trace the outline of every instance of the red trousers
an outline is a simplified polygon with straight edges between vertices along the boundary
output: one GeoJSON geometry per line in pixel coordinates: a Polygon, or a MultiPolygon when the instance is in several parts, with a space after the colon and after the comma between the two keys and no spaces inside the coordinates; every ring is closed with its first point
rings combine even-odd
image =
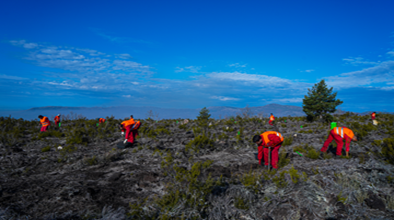
{"type": "MultiPolygon", "coordinates": [[[[332,129],[327,139],[324,143],[322,148],[321,149],[322,152],[326,152],[328,148],[330,143],[331,143],[334,139],[337,145],[337,148],[336,155],[341,155],[343,146],[343,138],[339,135],[334,132],[332,129]]],[[[346,151],[349,151],[349,146],[347,143],[346,147],[346,151]]]]}
{"type": "Polygon", "coordinates": [[[59,121],[55,121],[55,126],[58,127],[59,125],[59,121]]]}
{"type": "Polygon", "coordinates": [[[273,120],[269,120],[269,122],[268,123],[273,126],[273,120]]]}
{"type": "MultiPolygon", "coordinates": [[[[264,161],[266,166],[270,165],[268,164],[269,152],[269,148],[271,151],[271,161],[270,161],[273,168],[278,169],[278,165],[277,165],[279,157],[278,153],[281,146],[281,144],[271,148],[263,147],[259,146],[258,153],[259,153],[258,158],[260,158],[264,157],[264,161]],[[264,155],[261,155],[262,154],[264,155]]],[[[260,165],[261,164],[261,160],[259,160],[260,165]]]]}
{"type": "Polygon", "coordinates": [[[129,129],[133,126],[127,126],[126,129],[125,135],[125,139],[129,140],[128,141],[128,142],[133,143],[134,143],[135,139],[138,135],[138,130],[131,130],[129,129]]]}
{"type": "Polygon", "coordinates": [[[48,128],[48,126],[42,126],[40,130],[40,132],[47,132],[48,128]]]}

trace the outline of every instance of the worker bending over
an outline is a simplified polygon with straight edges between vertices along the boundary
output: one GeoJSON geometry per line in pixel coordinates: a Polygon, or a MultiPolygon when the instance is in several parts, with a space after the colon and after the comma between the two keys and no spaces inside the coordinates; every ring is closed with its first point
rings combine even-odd
{"type": "Polygon", "coordinates": [[[61,114],[59,114],[56,116],[55,117],[54,119],[55,125],[57,128],[60,122],[60,118],[61,114]]]}
{"type": "Polygon", "coordinates": [[[374,112],[371,114],[371,118],[374,125],[378,125],[378,123],[376,119],[376,112],[374,112]]]}
{"type": "Polygon", "coordinates": [[[40,132],[47,132],[48,128],[49,124],[50,126],[50,122],[48,118],[48,117],[40,115],[37,117],[40,119],[40,123],[42,126],[40,130],[40,132]]]}
{"type": "Polygon", "coordinates": [[[103,118],[99,118],[98,120],[99,124],[101,124],[105,122],[107,120],[103,118]]]}
{"type": "Polygon", "coordinates": [[[258,157],[259,163],[261,166],[261,161],[264,156],[265,166],[269,165],[268,161],[269,157],[269,152],[271,149],[271,164],[274,169],[278,169],[278,153],[282,143],[284,139],[282,135],[278,132],[274,131],[269,131],[265,132],[260,135],[255,135],[253,138],[253,142],[257,144],[258,146],[258,157]]]}
{"type": "Polygon", "coordinates": [[[275,118],[271,112],[271,116],[269,118],[269,123],[272,127],[273,126],[273,122],[275,119],[275,118]]]}
{"type": "Polygon", "coordinates": [[[133,115],[131,115],[129,120],[123,121],[120,125],[121,130],[123,135],[125,132],[125,137],[124,144],[129,143],[133,144],[135,140],[135,139],[138,135],[138,130],[141,125],[141,122],[139,121],[135,122],[134,118],[133,120],[133,115]]]}
{"type": "Polygon", "coordinates": [[[330,133],[322,148],[321,149],[322,152],[326,153],[329,145],[334,139],[338,147],[337,148],[336,155],[341,156],[344,139],[346,142],[346,155],[348,158],[349,154],[348,155],[350,143],[352,141],[357,141],[357,137],[354,135],[353,131],[348,128],[344,127],[334,127],[330,132],[330,133]]]}

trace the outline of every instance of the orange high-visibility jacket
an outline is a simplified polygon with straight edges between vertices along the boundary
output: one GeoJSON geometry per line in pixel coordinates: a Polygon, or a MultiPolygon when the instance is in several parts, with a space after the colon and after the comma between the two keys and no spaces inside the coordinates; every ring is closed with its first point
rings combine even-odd
{"type": "Polygon", "coordinates": [[[104,123],[105,121],[105,119],[104,118],[100,118],[99,121],[99,123],[104,123]]]}
{"type": "Polygon", "coordinates": [[[41,120],[40,118],[40,125],[41,123],[43,127],[51,125],[50,124],[50,122],[48,118],[44,116],[41,120]]]}
{"type": "Polygon", "coordinates": [[[59,122],[60,121],[60,117],[59,116],[55,116],[54,120],[55,122],[59,122]]]}
{"type": "Polygon", "coordinates": [[[121,123],[123,126],[125,128],[130,125],[136,124],[135,123],[134,119],[130,119],[125,121],[124,121],[121,123]]]}
{"type": "Polygon", "coordinates": [[[344,136],[347,135],[351,140],[354,136],[354,135],[353,131],[348,128],[344,127],[334,127],[333,129],[335,134],[340,135],[342,139],[346,137],[344,136]]]}
{"type": "Polygon", "coordinates": [[[275,119],[273,115],[271,115],[269,119],[271,120],[269,121],[273,121],[275,119]]]}
{"type": "Polygon", "coordinates": [[[136,130],[140,127],[141,123],[140,121],[137,121],[134,125],[132,129],[135,130],[136,130]]]}
{"type": "Polygon", "coordinates": [[[268,144],[270,141],[268,137],[271,134],[273,134],[279,137],[282,143],[284,139],[282,135],[283,134],[278,133],[280,132],[272,131],[268,131],[261,134],[261,135],[264,141],[266,146],[268,146],[268,144]]]}

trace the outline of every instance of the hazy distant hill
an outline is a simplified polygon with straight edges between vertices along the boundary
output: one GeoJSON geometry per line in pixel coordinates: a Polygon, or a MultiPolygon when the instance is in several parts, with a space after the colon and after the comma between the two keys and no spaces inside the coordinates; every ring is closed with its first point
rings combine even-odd
{"type": "MultiPolygon", "coordinates": [[[[147,107],[118,106],[114,107],[70,107],[48,106],[44,107],[32,108],[27,110],[17,111],[4,111],[0,112],[0,116],[10,116],[15,118],[36,119],[38,115],[48,116],[52,118],[59,113],[63,115],[82,115],[90,119],[91,118],[104,117],[113,115],[116,118],[125,118],[132,114],[136,118],[148,118],[148,111],[152,110],[155,116],[157,114],[160,119],[165,119],[188,118],[193,119],[197,117],[201,109],[181,109],[169,108],[147,107]]],[[[286,105],[270,104],[264,106],[254,107],[250,107],[251,114],[256,115],[261,114],[267,117],[271,112],[276,116],[301,116],[305,115],[301,107],[286,105]]],[[[212,118],[221,118],[235,116],[245,109],[241,108],[221,106],[208,107],[212,118]]]]}

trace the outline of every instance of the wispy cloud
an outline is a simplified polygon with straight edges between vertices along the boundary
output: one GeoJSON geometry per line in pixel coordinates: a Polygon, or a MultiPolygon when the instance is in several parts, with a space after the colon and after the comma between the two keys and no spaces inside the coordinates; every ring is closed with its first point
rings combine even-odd
{"type": "Polygon", "coordinates": [[[230,67],[243,68],[247,66],[247,64],[233,63],[234,64],[229,64],[230,67]]]}
{"type": "Polygon", "coordinates": [[[132,59],[132,56],[129,54],[125,53],[123,54],[116,54],[117,57],[121,59],[132,59]]]}
{"type": "Polygon", "coordinates": [[[284,98],[282,99],[272,99],[271,101],[275,103],[301,103],[303,102],[303,98],[284,98]]]}
{"type": "Polygon", "coordinates": [[[153,43],[148,41],[137,39],[136,39],[129,37],[121,37],[113,36],[103,32],[102,30],[95,28],[89,28],[93,31],[98,35],[112,42],[121,43],[136,43],[147,44],[151,44],[153,43]]]}
{"type": "Polygon", "coordinates": [[[237,98],[230,97],[220,96],[212,96],[209,98],[216,99],[217,99],[221,101],[237,101],[241,99],[237,98]]]}
{"type": "Polygon", "coordinates": [[[198,73],[201,69],[203,67],[199,66],[189,66],[187,67],[182,67],[184,68],[178,67],[176,67],[175,72],[185,72],[198,73]]]}
{"type": "Polygon", "coordinates": [[[35,48],[39,46],[37,43],[26,43],[26,41],[24,40],[13,40],[9,42],[11,43],[11,44],[15,46],[21,46],[27,49],[31,49],[35,48]]]}
{"type": "Polygon", "coordinates": [[[369,65],[377,65],[381,62],[380,61],[376,62],[372,61],[367,61],[363,59],[365,58],[359,57],[351,57],[347,58],[341,59],[347,63],[345,64],[354,65],[352,66],[369,65]]]}
{"type": "Polygon", "coordinates": [[[310,69],[301,71],[299,72],[304,72],[309,73],[315,71],[314,69],[310,69]]]}
{"type": "Polygon", "coordinates": [[[394,61],[386,61],[380,63],[376,66],[357,71],[346,73],[336,76],[326,77],[327,82],[330,86],[334,86],[336,88],[347,88],[363,86],[369,86],[375,84],[381,83],[386,84],[390,84],[394,82],[394,61]]]}

